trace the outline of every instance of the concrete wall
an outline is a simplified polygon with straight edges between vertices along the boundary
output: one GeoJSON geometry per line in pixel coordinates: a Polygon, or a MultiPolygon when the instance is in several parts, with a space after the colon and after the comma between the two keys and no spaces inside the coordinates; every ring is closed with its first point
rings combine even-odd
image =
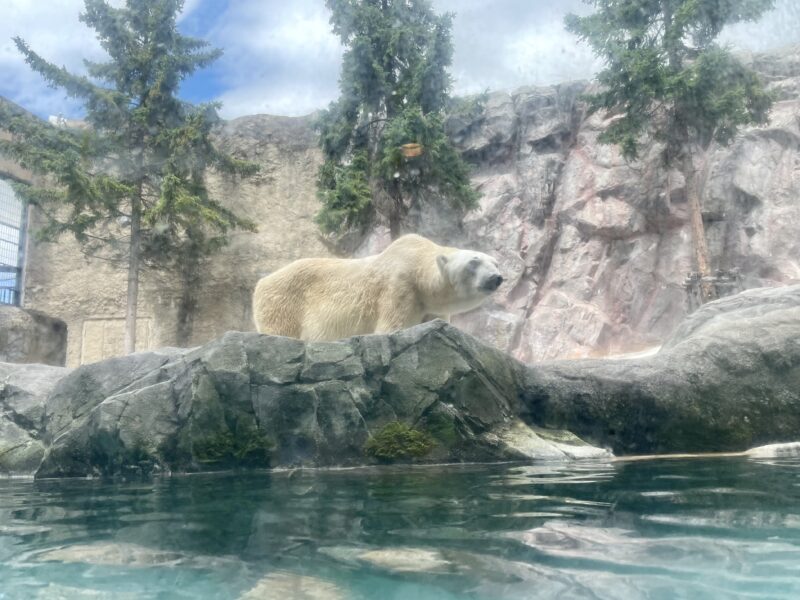
{"type": "MultiPolygon", "coordinates": [[[[261,173],[245,181],[236,181],[211,174],[208,183],[210,192],[227,206],[258,224],[257,233],[233,232],[230,244],[207,262],[202,279],[192,291],[197,306],[191,318],[189,338],[181,343],[177,326],[180,301],[184,292],[182,282],[174,274],[145,272],[141,281],[137,333],[137,350],[174,345],[199,345],[229,330],[253,330],[249,297],[258,278],[297,258],[330,254],[319,238],[312,218],[318,207],[315,189],[316,172],[321,159],[308,118],[252,116],[225,123],[217,134],[220,145],[237,156],[244,157],[261,165],[261,173]]],[[[72,238],[65,236],[57,243],[30,243],[24,305],[61,318],[68,325],[67,366],[74,366],[122,354],[126,290],[126,272],[98,259],[86,257],[72,238]]],[[[31,230],[41,225],[41,216],[32,211],[31,230]]]]}

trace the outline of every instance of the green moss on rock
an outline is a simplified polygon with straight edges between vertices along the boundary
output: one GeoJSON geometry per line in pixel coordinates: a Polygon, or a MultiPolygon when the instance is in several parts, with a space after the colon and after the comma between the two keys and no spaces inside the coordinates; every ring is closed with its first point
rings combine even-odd
{"type": "Polygon", "coordinates": [[[365,453],[382,461],[390,461],[421,457],[427,455],[435,446],[434,440],[428,433],[415,429],[404,423],[397,421],[386,424],[378,433],[368,439],[364,447],[365,453]]]}
{"type": "Polygon", "coordinates": [[[426,417],[426,428],[435,439],[447,448],[451,448],[457,444],[459,440],[459,436],[456,427],[453,416],[445,412],[433,412],[426,417]]]}
{"type": "Polygon", "coordinates": [[[259,431],[255,425],[247,424],[241,424],[235,433],[229,430],[213,433],[195,440],[193,444],[194,456],[198,461],[206,463],[233,463],[249,465],[268,465],[273,445],[271,441],[259,431]]]}

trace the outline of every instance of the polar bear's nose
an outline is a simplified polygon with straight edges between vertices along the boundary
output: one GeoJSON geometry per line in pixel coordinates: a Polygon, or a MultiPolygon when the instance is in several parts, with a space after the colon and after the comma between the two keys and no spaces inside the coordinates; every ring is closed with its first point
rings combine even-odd
{"type": "Polygon", "coordinates": [[[489,278],[486,282],[485,287],[490,290],[495,290],[502,284],[503,280],[502,276],[498,274],[499,275],[494,275],[489,278]]]}

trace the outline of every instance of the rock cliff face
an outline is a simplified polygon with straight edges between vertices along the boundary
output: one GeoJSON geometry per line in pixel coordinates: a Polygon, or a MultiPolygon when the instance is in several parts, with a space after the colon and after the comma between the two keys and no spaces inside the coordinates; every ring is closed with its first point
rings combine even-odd
{"type": "MultiPolygon", "coordinates": [[[[639,164],[626,164],[615,147],[596,143],[605,123],[600,115],[587,116],[581,99],[586,83],[491,94],[484,114],[477,118],[451,118],[449,131],[473,166],[473,180],[482,193],[480,209],[467,216],[462,229],[454,225],[452,215],[441,214],[425,205],[406,226],[440,242],[472,247],[499,256],[507,279],[491,304],[454,320],[455,325],[526,362],[600,356],[661,345],[688,312],[683,280],[691,270],[690,235],[682,177],[661,167],[657,147],[650,147],[639,164]]],[[[227,204],[258,223],[259,233],[233,233],[231,245],[209,261],[203,279],[190,290],[189,326],[181,337],[178,332],[183,292],[180,280],[172,276],[146,276],[140,308],[140,348],[202,344],[230,330],[252,331],[249,294],[259,277],[297,258],[329,255],[311,218],[319,207],[315,194],[315,179],[320,157],[310,119],[260,116],[246,117],[223,124],[217,134],[227,150],[263,165],[261,174],[253,181],[233,182],[211,177],[210,187],[227,204]]],[[[739,268],[742,289],[800,282],[800,120],[800,46],[779,53],[746,58],[780,95],[767,127],[745,130],[728,148],[711,147],[704,171],[703,207],[714,268],[739,268]]],[[[121,353],[125,290],[124,273],[84,259],[72,242],[31,248],[26,289],[28,306],[65,320],[69,328],[68,364],[73,366],[121,353]]],[[[356,250],[361,255],[379,251],[389,242],[385,230],[375,229],[356,250]]]]}
{"type": "MultiPolygon", "coordinates": [[[[489,98],[484,115],[476,120],[450,119],[451,134],[475,167],[474,180],[482,194],[480,209],[469,215],[460,231],[429,207],[424,207],[409,226],[445,242],[469,246],[500,256],[508,280],[492,304],[454,320],[457,325],[528,363],[554,358],[595,356],[634,351],[661,343],[688,312],[683,280],[693,270],[685,192],[681,175],[661,166],[656,145],[651,145],[637,164],[626,164],[616,147],[598,144],[597,137],[606,125],[601,115],[586,116],[581,96],[587,84],[575,83],[546,88],[524,88],[511,93],[493,93],[489,98]]],[[[712,147],[708,153],[702,202],[714,269],[739,269],[742,289],[800,281],[800,136],[800,46],[775,55],[746,58],[778,94],[768,127],[746,129],[729,147],[712,147]]],[[[387,241],[385,231],[376,231],[363,243],[362,255],[380,250],[387,241]]]]}

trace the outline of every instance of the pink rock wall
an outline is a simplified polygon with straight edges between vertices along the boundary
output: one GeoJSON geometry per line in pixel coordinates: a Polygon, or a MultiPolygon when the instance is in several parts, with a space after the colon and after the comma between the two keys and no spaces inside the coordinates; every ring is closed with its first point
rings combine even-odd
{"type": "MultiPolygon", "coordinates": [[[[658,147],[653,143],[635,164],[626,164],[616,147],[596,142],[605,125],[602,115],[587,116],[581,97],[587,85],[575,83],[547,88],[524,88],[511,93],[494,93],[489,97],[484,115],[475,122],[450,119],[451,134],[475,168],[473,179],[482,194],[480,208],[467,216],[461,229],[452,224],[452,218],[424,205],[407,226],[444,243],[472,247],[499,256],[506,280],[498,294],[479,310],[453,318],[456,325],[527,362],[558,358],[590,357],[637,351],[660,344],[689,311],[683,279],[693,270],[690,234],[682,176],[661,166],[658,147]]],[[[740,270],[743,288],[800,283],[800,60],[800,49],[791,49],[771,59],[762,56],[750,59],[780,94],[767,127],[746,129],[729,147],[712,147],[708,154],[702,198],[713,267],[740,270]]],[[[362,243],[359,255],[380,251],[389,241],[384,230],[376,230],[362,243]]]]}

